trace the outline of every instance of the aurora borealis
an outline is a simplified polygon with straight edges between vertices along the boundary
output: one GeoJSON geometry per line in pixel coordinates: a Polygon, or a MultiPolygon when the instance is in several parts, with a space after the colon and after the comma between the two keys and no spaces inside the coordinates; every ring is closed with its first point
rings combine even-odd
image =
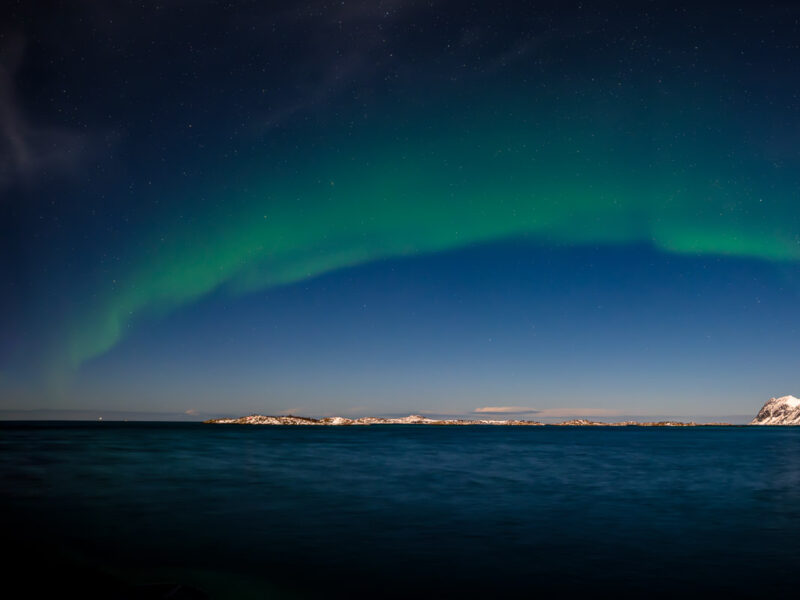
{"type": "Polygon", "coordinates": [[[6,409],[63,407],[139,410],[120,390],[135,388],[147,411],[215,411],[214,400],[191,401],[211,388],[224,395],[221,410],[400,411],[467,412],[482,404],[554,408],[587,407],[602,410],[670,414],[732,414],[746,410],[749,394],[778,395],[800,384],[787,342],[797,335],[798,264],[800,260],[800,97],[796,80],[799,12],[789,3],[769,7],[616,3],[593,7],[558,3],[440,4],[395,2],[335,4],[308,2],[285,8],[166,5],[54,8],[46,17],[20,6],[3,33],[2,74],[13,87],[2,94],[2,328],[0,385],[6,409]],[[608,358],[636,366],[570,389],[568,372],[611,373],[608,358]],[[462,327],[492,342],[466,360],[462,327]],[[710,378],[716,382],[711,412],[691,413],[710,378]],[[560,340],[572,340],[576,349],[546,373],[560,340]],[[526,303],[536,336],[510,319],[526,303]],[[309,377],[335,370],[330,385],[305,390],[309,377]],[[364,321],[362,297],[379,298],[374,320],[364,321]],[[600,295],[610,301],[608,317],[595,315],[600,295]],[[659,390],[652,400],[640,399],[643,385],[659,390]],[[397,330],[412,315],[424,315],[417,324],[397,330]],[[210,340],[227,339],[224,357],[210,340]],[[406,380],[423,382],[407,397],[406,380]],[[748,382],[742,363],[760,375],[748,382]],[[481,371],[480,386],[464,384],[481,371]],[[475,364],[504,366],[475,371],[475,364]],[[572,313],[553,317],[565,305],[572,313]]]}

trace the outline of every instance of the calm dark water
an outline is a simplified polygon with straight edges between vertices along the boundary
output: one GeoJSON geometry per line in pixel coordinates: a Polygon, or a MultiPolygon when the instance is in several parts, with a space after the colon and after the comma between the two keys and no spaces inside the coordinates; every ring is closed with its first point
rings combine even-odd
{"type": "Polygon", "coordinates": [[[800,586],[800,428],[554,428],[377,426],[360,428],[294,428],[141,423],[0,423],[0,509],[4,534],[19,551],[15,568],[48,568],[69,587],[82,584],[64,571],[135,583],[166,581],[190,583],[215,598],[308,597],[510,597],[612,592],[619,597],[663,596],[794,597],[800,586]]]}

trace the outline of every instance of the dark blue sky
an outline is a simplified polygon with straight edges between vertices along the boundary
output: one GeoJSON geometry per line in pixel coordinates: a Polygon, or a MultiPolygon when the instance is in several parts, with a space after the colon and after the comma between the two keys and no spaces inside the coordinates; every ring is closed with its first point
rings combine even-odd
{"type": "Polygon", "coordinates": [[[305,282],[235,298],[215,293],[169,316],[138,323],[129,337],[112,351],[84,366],[71,386],[87,408],[117,406],[126,410],[219,412],[284,411],[305,414],[354,414],[426,412],[463,415],[483,406],[515,406],[542,409],[575,409],[576,414],[705,416],[747,414],[764,388],[775,394],[794,389],[798,356],[793,350],[800,323],[797,307],[798,269],[765,265],[761,261],[669,256],[646,246],[553,248],[521,240],[408,259],[386,260],[329,274],[305,282]]]}
{"type": "Polygon", "coordinates": [[[800,264],[800,94],[797,77],[800,12],[793,3],[625,3],[301,2],[279,7],[243,2],[202,5],[177,2],[13,6],[0,35],[0,410],[68,410],[194,416],[288,411],[304,414],[469,414],[481,407],[519,407],[535,417],[708,416],[752,415],[766,398],[798,392],[800,362],[796,352],[800,264]]]}

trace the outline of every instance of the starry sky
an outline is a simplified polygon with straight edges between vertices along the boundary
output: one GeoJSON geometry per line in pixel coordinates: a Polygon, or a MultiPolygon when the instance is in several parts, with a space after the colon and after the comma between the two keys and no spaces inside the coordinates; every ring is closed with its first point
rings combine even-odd
{"type": "Polygon", "coordinates": [[[340,414],[525,415],[529,418],[658,416],[747,418],[768,398],[800,391],[800,206],[800,9],[795,3],[557,2],[183,2],[12,2],[0,28],[0,412],[53,411],[188,419],[250,413],[340,414]]]}

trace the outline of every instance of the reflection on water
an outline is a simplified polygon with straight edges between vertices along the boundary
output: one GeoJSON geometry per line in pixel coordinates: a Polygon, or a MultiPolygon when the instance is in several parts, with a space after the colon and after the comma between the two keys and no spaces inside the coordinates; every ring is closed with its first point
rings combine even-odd
{"type": "Polygon", "coordinates": [[[725,593],[729,596],[789,596],[800,580],[800,428],[554,428],[377,426],[361,428],[299,428],[125,423],[0,424],[0,505],[5,529],[14,541],[63,562],[71,560],[131,581],[167,580],[189,582],[216,597],[346,597],[366,593],[386,596],[505,596],[543,592],[614,592],[619,596],[725,593]]]}

